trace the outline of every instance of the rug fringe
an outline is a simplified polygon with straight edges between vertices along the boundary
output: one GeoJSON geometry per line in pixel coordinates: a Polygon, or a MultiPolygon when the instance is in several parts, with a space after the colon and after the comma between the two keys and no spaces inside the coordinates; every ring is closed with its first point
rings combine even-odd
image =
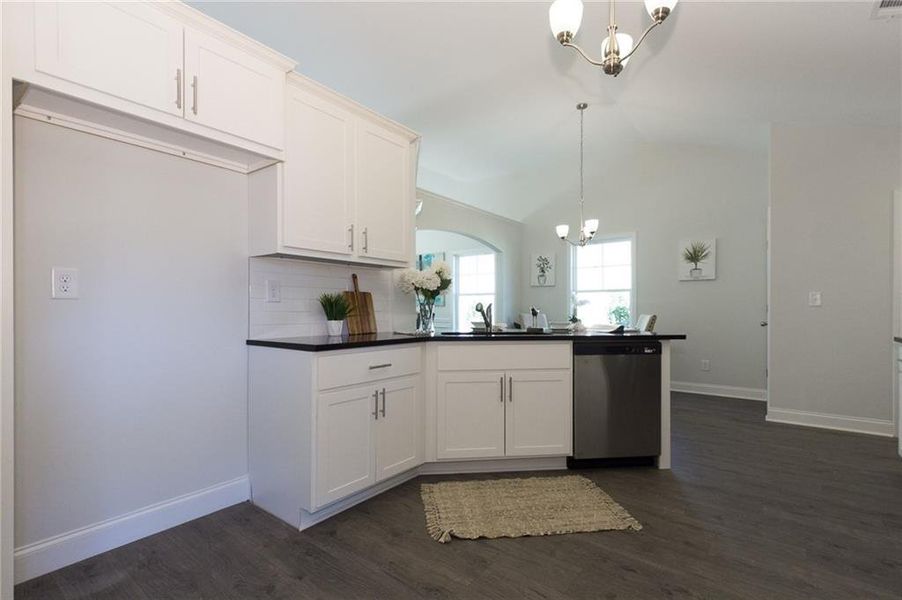
{"type": "Polygon", "coordinates": [[[421,487],[421,497],[423,501],[425,511],[427,532],[431,538],[443,544],[451,541],[452,536],[450,530],[442,528],[440,518],[438,506],[430,484],[423,484],[421,487]]]}

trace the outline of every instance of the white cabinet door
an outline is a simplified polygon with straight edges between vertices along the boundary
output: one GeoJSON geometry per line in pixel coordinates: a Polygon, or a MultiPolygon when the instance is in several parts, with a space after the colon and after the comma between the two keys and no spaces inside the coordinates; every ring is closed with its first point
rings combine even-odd
{"type": "Polygon", "coordinates": [[[379,390],[380,394],[379,414],[376,423],[376,480],[380,481],[413,468],[422,463],[421,433],[423,426],[420,418],[418,378],[414,377],[385,381],[379,390]]]}
{"type": "Polygon", "coordinates": [[[571,451],[572,427],[572,383],[569,371],[511,371],[507,375],[506,424],[506,456],[568,455],[571,451]]]}
{"type": "Polygon", "coordinates": [[[35,28],[35,70],[157,110],[181,116],[183,112],[181,95],[183,56],[183,26],[176,20],[157,10],[147,3],[111,2],[38,2],[34,4],[35,28]]]}
{"type": "Polygon", "coordinates": [[[463,458],[486,458],[505,456],[505,416],[505,397],[504,393],[505,377],[504,372],[468,371],[440,373],[438,377],[437,406],[437,456],[442,459],[463,458]]]}
{"type": "Polygon", "coordinates": [[[402,262],[407,262],[412,254],[409,243],[414,206],[411,167],[411,146],[408,140],[381,127],[360,119],[357,126],[357,167],[356,200],[357,226],[359,230],[359,256],[402,262]]]}
{"type": "Polygon", "coordinates": [[[376,396],[376,385],[367,385],[334,392],[323,393],[318,396],[316,424],[316,447],[315,504],[318,508],[363,489],[375,483],[375,469],[373,432],[375,420],[376,396]]]}
{"type": "Polygon", "coordinates": [[[185,115],[187,119],[203,125],[278,149],[284,149],[284,112],[286,72],[221,40],[191,29],[185,29],[185,115]]]}
{"type": "Polygon", "coordinates": [[[314,250],[343,255],[352,255],[354,240],[352,218],[354,171],[354,119],[352,115],[335,104],[294,86],[289,86],[286,107],[286,161],[284,169],[282,208],[282,240],[284,246],[305,250],[314,250]]]}

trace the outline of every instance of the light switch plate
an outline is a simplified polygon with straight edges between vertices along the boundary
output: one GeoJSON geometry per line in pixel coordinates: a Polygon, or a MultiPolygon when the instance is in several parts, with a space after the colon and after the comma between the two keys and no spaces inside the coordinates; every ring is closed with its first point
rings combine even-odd
{"type": "Polygon", "coordinates": [[[809,291],[809,307],[818,307],[822,306],[822,295],[820,291],[809,291]]]}
{"type": "Polygon", "coordinates": [[[281,288],[280,281],[276,280],[265,280],[265,302],[272,303],[277,303],[281,301],[281,288]]]}
{"type": "Polygon", "coordinates": [[[704,371],[710,371],[710,360],[706,359],[702,359],[701,362],[701,370],[704,371]]]}
{"type": "Polygon", "coordinates": [[[73,268],[53,267],[51,273],[52,278],[51,291],[51,298],[56,299],[76,299],[79,297],[78,278],[78,269],[73,268]]]}

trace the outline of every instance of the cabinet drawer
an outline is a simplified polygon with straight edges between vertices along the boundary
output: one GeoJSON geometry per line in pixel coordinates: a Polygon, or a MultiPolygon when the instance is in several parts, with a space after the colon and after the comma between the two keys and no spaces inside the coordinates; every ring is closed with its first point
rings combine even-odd
{"type": "Polygon", "coordinates": [[[523,342],[511,343],[489,342],[458,342],[438,344],[438,369],[442,371],[480,370],[555,369],[570,369],[572,362],[570,342],[523,342]]]}
{"type": "Polygon", "coordinates": [[[318,389],[322,390],[418,373],[420,371],[421,355],[420,344],[413,347],[383,350],[357,351],[359,352],[345,351],[319,357],[318,362],[318,389]]]}

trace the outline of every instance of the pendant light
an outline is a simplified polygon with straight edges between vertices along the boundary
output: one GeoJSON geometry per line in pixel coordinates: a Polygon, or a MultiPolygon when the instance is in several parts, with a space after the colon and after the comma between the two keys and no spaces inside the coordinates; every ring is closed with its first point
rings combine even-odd
{"type": "Polygon", "coordinates": [[[580,227],[578,239],[575,241],[569,240],[569,225],[565,224],[557,225],[555,229],[557,237],[566,242],[574,246],[584,246],[590,242],[594,237],[598,229],[599,223],[599,219],[584,219],[584,112],[589,105],[583,102],[578,104],[576,107],[580,114],[580,155],[579,170],[580,174],[579,213],[579,219],[580,227]]]}
{"type": "Polygon", "coordinates": [[[615,0],[609,0],[609,14],[608,35],[601,44],[602,59],[594,60],[573,41],[581,24],[583,13],[583,5],[581,0],[555,0],[549,9],[549,21],[553,35],[562,45],[573,49],[591,64],[601,67],[606,74],[616,76],[620,74],[631,56],[652,29],[661,24],[671,13],[677,4],[677,0],[645,0],[645,8],[653,22],[642,34],[634,46],[632,37],[623,33],[617,33],[618,27],[615,18],[615,0]]]}

